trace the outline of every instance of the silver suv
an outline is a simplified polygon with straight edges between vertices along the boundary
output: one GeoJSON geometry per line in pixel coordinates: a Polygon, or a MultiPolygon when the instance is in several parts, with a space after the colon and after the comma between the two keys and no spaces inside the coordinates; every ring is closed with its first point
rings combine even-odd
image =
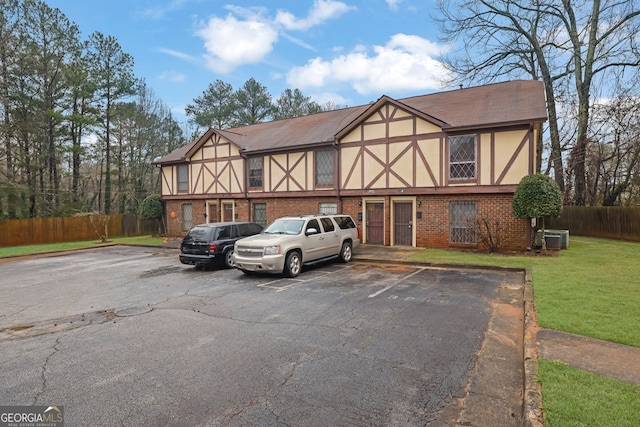
{"type": "Polygon", "coordinates": [[[331,258],[337,257],[343,262],[348,262],[352,260],[353,251],[360,243],[356,226],[352,218],[347,215],[304,215],[279,218],[273,222],[260,234],[238,240],[235,244],[233,258],[234,265],[245,273],[256,272],[260,271],[282,273],[288,277],[296,277],[300,273],[303,264],[331,258]]]}

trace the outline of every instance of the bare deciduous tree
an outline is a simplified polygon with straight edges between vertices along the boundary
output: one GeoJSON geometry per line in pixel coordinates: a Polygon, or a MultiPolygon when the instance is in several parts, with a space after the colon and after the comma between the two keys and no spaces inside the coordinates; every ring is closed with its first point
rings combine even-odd
{"type": "Polygon", "coordinates": [[[575,97],[576,107],[576,138],[570,150],[568,176],[573,182],[573,203],[580,205],[586,204],[586,177],[585,162],[589,139],[588,133],[592,95],[613,73],[630,67],[636,69],[640,64],[640,53],[637,48],[635,36],[640,28],[640,9],[636,0],[583,0],[577,1],[535,0],[531,2],[522,2],[515,0],[440,0],[439,5],[440,15],[434,18],[439,22],[445,42],[463,41],[463,46],[447,59],[447,64],[457,75],[459,80],[469,79],[483,81],[523,77],[544,80],[546,90],[551,144],[550,160],[553,164],[555,179],[561,189],[565,189],[564,170],[557,103],[563,85],[571,89],[570,96],[575,97]]]}

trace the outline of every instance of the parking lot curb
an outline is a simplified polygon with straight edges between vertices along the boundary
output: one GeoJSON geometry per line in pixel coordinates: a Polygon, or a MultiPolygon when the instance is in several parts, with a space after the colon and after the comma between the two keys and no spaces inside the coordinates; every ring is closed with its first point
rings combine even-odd
{"type": "Polygon", "coordinates": [[[524,371],[525,375],[524,384],[524,421],[526,427],[540,427],[544,426],[544,416],[542,408],[542,402],[541,389],[538,372],[538,349],[536,336],[538,328],[533,289],[533,282],[531,270],[527,269],[525,273],[524,306],[525,313],[524,342],[524,371]]]}

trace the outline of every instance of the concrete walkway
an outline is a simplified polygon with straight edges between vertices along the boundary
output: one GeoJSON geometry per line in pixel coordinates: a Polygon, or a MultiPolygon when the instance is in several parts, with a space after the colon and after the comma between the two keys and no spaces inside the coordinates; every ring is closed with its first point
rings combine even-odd
{"type": "Polygon", "coordinates": [[[640,348],[618,344],[554,330],[542,329],[537,332],[537,341],[539,349],[539,357],[549,360],[556,360],[568,365],[587,371],[613,378],[640,386],[640,348]]]}

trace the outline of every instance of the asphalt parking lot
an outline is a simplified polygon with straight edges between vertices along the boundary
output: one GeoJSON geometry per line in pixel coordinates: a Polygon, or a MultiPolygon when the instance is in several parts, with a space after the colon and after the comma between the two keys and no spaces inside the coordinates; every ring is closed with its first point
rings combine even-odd
{"type": "Polygon", "coordinates": [[[295,426],[522,425],[522,288],[524,279],[521,273],[428,268],[422,266],[359,262],[323,264],[307,269],[296,280],[267,275],[247,276],[236,270],[201,271],[178,263],[176,250],[118,246],[0,263],[0,368],[3,373],[0,405],[63,405],[66,426],[92,425],[295,426]]]}

